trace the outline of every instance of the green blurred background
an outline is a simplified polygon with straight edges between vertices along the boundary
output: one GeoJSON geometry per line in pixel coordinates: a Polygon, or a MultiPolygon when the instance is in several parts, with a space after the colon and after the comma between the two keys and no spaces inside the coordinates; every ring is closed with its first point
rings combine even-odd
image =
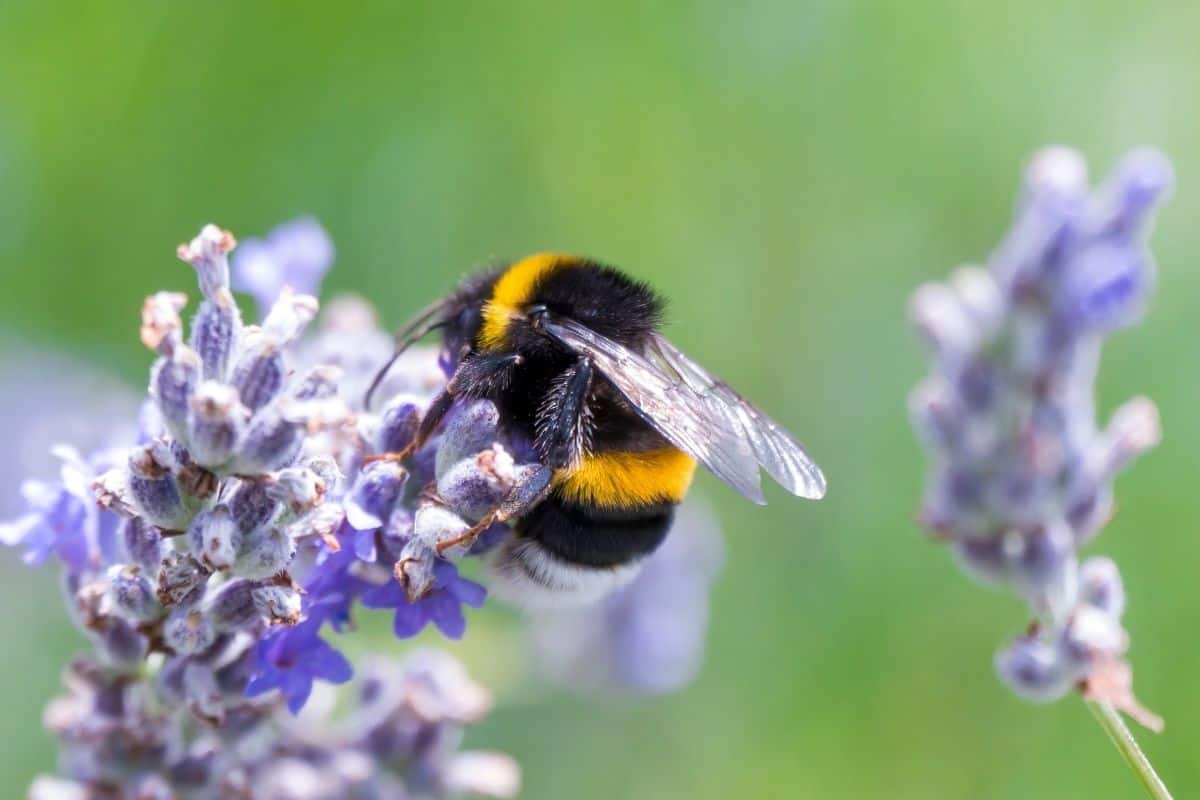
{"type": "MultiPolygon", "coordinates": [[[[728,535],[728,567],[715,593],[709,655],[699,682],[678,696],[643,702],[599,702],[505,685],[516,647],[504,609],[484,610],[459,653],[501,692],[501,706],[468,744],[511,751],[525,766],[527,798],[994,798],[1133,797],[1139,790],[1082,704],[1072,698],[1045,708],[1015,700],[992,676],[992,653],[1027,620],[1016,599],[972,585],[913,524],[924,464],[907,424],[904,396],[926,367],[903,313],[913,286],[987,254],[1006,225],[1022,162],[1040,144],[1074,143],[1100,176],[1127,147],[1153,143],[1175,159],[1180,185],[1154,236],[1162,283],[1148,322],[1110,343],[1101,375],[1102,408],[1144,392],[1162,407],[1166,441],[1119,483],[1120,514],[1092,549],[1115,555],[1127,580],[1139,695],[1169,720],[1166,734],[1141,739],[1180,798],[1200,792],[1200,604],[1197,600],[1200,349],[1196,320],[1200,149],[1200,6],[1192,2],[960,2],[358,3],[56,3],[4,0],[0,4],[0,328],[10,349],[65,350],[141,385],[150,359],[135,337],[139,301],[153,289],[195,290],[172,248],[212,219],[245,238],[302,212],[315,214],[335,236],[340,256],[325,288],[366,293],[394,325],[486,258],[552,248],[587,253],[627,267],[672,297],[672,337],[799,432],[831,476],[828,500],[809,505],[772,490],[769,508],[752,507],[706,476],[699,488],[716,503],[728,535]]],[[[29,572],[11,552],[0,556],[0,797],[20,797],[33,773],[53,768],[53,744],[40,728],[40,707],[58,688],[60,666],[82,643],[64,618],[51,567],[29,572]]]]}

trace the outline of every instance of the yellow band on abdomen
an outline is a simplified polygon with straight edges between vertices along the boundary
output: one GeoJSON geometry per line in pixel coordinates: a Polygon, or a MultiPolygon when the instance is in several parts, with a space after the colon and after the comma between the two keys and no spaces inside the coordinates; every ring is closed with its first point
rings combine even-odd
{"type": "Polygon", "coordinates": [[[673,447],[646,451],[609,451],[587,455],[578,466],[561,470],[555,475],[555,487],[560,496],[576,503],[610,509],[632,508],[665,502],[678,503],[685,497],[694,475],[696,461],[673,447]]]}

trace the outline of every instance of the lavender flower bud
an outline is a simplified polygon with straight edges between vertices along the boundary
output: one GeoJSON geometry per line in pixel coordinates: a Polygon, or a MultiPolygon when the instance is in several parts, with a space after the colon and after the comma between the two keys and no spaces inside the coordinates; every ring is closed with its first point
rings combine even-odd
{"type": "Polygon", "coordinates": [[[128,484],[129,492],[141,513],[148,521],[161,528],[173,530],[180,530],[186,527],[189,515],[184,507],[178,484],[167,466],[160,461],[151,447],[135,449],[130,455],[128,484]]]}
{"type": "Polygon", "coordinates": [[[275,527],[263,526],[244,535],[235,561],[231,570],[236,576],[254,579],[265,579],[277,574],[285,569],[295,555],[295,543],[285,532],[275,527]]]}
{"type": "Polygon", "coordinates": [[[1116,169],[1113,177],[1102,189],[1102,218],[1105,229],[1113,233],[1123,233],[1144,223],[1146,217],[1153,208],[1170,190],[1174,182],[1174,173],[1171,164],[1160,152],[1150,149],[1139,149],[1131,152],[1124,157],[1116,169]]]}
{"type": "Polygon", "coordinates": [[[274,341],[260,337],[257,341],[245,350],[234,369],[232,380],[241,401],[250,411],[256,411],[262,408],[279,394],[284,384],[287,371],[279,346],[274,341]]]}
{"type": "Polygon", "coordinates": [[[1101,241],[1076,256],[1063,278],[1064,291],[1060,300],[1063,313],[1077,325],[1100,331],[1107,331],[1130,325],[1140,318],[1153,283],[1153,271],[1148,258],[1132,243],[1101,241]]]}
{"type": "Polygon", "coordinates": [[[242,433],[247,412],[238,402],[236,390],[229,386],[210,381],[201,384],[191,402],[192,413],[189,419],[188,433],[189,451],[191,458],[198,464],[205,467],[218,468],[229,460],[237,447],[242,433]]]}
{"type": "Polygon", "coordinates": [[[272,406],[255,415],[244,438],[234,463],[236,473],[256,475],[274,471],[292,463],[300,452],[305,432],[303,424],[286,418],[277,407],[272,406]]]}
{"type": "Polygon", "coordinates": [[[296,515],[313,508],[323,501],[326,491],[326,484],[314,471],[306,467],[295,467],[281,470],[274,475],[274,480],[267,485],[267,492],[272,498],[288,507],[296,515]]]}
{"type": "Polygon", "coordinates": [[[1038,613],[1050,615],[1054,619],[1063,619],[1077,596],[1077,566],[1074,554],[1074,541],[1070,529],[1063,523],[1053,523],[1026,536],[1011,532],[1005,536],[1006,553],[1011,561],[1015,584],[1038,613]]]}
{"type": "Polygon", "coordinates": [[[432,591],[435,580],[434,566],[437,558],[435,550],[425,542],[415,537],[403,547],[395,567],[395,577],[404,589],[409,603],[415,602],[432,591]]]}
{"type": "Polygon", "coordinates": [[[261,526],[269,525],[276,517],[280,510],[279,502],[273,498],[266,482],[252,481],[243,481],[234,493],[229,502],[229,509],[240,530],[247,533],[261,526]]]}
{"type": "Polygon", "coordinates": [[[466,519],[480,519],[506,496],[516,478],[515,466],[512,458],[502,446],[496,445],[491,449],[485,450],[473,457],[466,458],[447,468],[440,476],[437,482],[439,496],[466,519]]]}
{"type": "Polygon", "coordinates": [[[401,395],[391,400],[381,415],[381,421],[375,440],[377,452],[400,452],[412,441],[419,427],[421,419],[419,404],[416,398],[409,395],[401,395]]]}
{"type": "Polygon", "coordinates": [[[1126,597],[1120,574],[1115,562],[1105,557],[1091,557],[1082,563],[1079,572],[1080,595],[1083,602],[1101,610],[1114,619],[1120,619],[1124,614],[1126,603],[1126,597]]]}
{"type": "Polygon", "coordinates": [[[201,375],[200,359],[192,349],[179,345],[170,356],[159,360],[152,369],[150,383],[150,395],[157,403],[164,422],[175,438],[186,439],[187,421],[191,397],[200,381],[201,375]]]}
{"type": "Polygon", "coordinates": [[[299,622],[301,611],[301,595],[292,588],[276,585],[257,586],[253,592],[253,601],[259,614],[265,617],[273,624],[295,625],[299,622]]]}
{"type": "Polygon", "coordinates": [[[254,595],[256,584],[251,580],[240,579],[230,581],[219,588],[209,602],[205,612],[215,630],[220,633],[232,632],[247,626],[259,618],[260,614],[255,602],[254,595]]]}
{"type": "Polygon", "coordinates": [[[178,346],[181,340],[182,322],[178,314],[186,306],[186,295],[180,293],[160,292],[145,298],[142,309],[142,323],[140,333],[142,343],[147,347],[168,357],[178,346]]]}
{"type": "Polygon", "coordinates": [[[163,543],[160,529],[150,524],[140,517],[134,517],[123,522],[122,527],[122,535],[125,552],[129,561],[150,574],[156,574],[162,559],[163,543]]]}
{"type": "Polygon", "coordinates": [[[110,595],[115,608],[123,615],[138,622],[153,619],[161,613],[161,607],[158,602],[154,586],[141,567],[134,565],[117,565],[110,568],[108,576],[110,595]]]}
{"type": "Polygon", "coordinates": [[[119,618],[111,618],[100,639],[101,652],[110,664],[119,667],[129,667],[140,665],[148,653],[149,647],[148,639],[127,622],[119,618]]]}
{"type": "Polygon", "coordinates": [[[318,301],[314,297],[295,293],[290,287],[284,286],[262,325],[264,333],[273,340],[282,344],[290,342],[297,338],[315,317],[319,307],[318,301]]]}
{"type": "Polygon", "coordinates": [[[432,549],[439,543],[451,540],[466,532],[471,525],[447,507],[436,503],[425,503],[419,506],[413,520],[413,539],[432,549]]]}
{"type": "Polygon", "coordinates": [[[203,302],[193,320],[190,341],[191,348],[199,355],[203,368],[203,378],[223,383],[228,377],[231,357],[240,335],[242,324],[239,310],[229,290],[220,290],[215,299],[203,302]]]}
{"type": "Polygon", "coordinates": [[[163,624],[163,634],[164,642],[177,653],[188,655],[200,653],[210,647],[216,640],[216,632],[212,626],[198,610],[181,610],[172,613],[163,624]]]}
{"type": "Polygon", "coordinates": [[[435,472],[439,476],[452,465],[491,446],[497,437],[499,414],[494,404],[485,400],[476,400],[461,406],[447,424],[437,450],[435,465],[435,472]]]}
{"type": "Polygon", "coordinates": [[[1045,702],[1056,700],[1068,692],[1072,684],[1072,677],[1061,662],[1055,649],[1038,638],[1025,636],[1017,639],[996,657],[996,668],[1002,680],[1021,696],[1034,701],[1045,702]]]}
{"type": "Polygon", "coordinates": [[[1093,658],[1098,655],[1114,657],[1120,657],[1128,647],[1128,637],[1116,618],[1095,606],[1085,604],[1077,608],[1062,632],[1060,642],[1060,656],[1064,663],[1073,668],[1075,680],[1086,677],[1093,663],[1093,658]]]}
{"type": "MultiPolygon", "coordinates": [[[[190,661],[184,669],[183,683],[187,706],[196,717],[218,727],[224,723],[225,711],[222,692],[217,683],[213,670],[208,664],[197,661],[190,661]]],[[[208,645],[203,645],[200,649],[205,649],[208,645]]],[[[189,643],[192,634],[189,630],[189,643]]],[[[188,627],[192,624],[189,618],[188,627]]]]}
{"type": "Polygon", "coordinates": [[[220,294],[221,290],[229,291],[230,283],[228,253],[234,249],[236,242],[232,234],[208,223],[201,231],[199,235],[186,244],[181,244],[177,250],[177,256],[195,268],[197,272],[201,289],[206,298],[214,301],[220,294]]]}
{"type": "Polygon", "coordinates": [[[194,519],[188,533],[189,546],[194,557],[211,570],[216,571],[230,568],[237,558],[242,538],[242,533],[228,508],[224,506],[217,506],[210,511],[202,512],[194,519]]]}

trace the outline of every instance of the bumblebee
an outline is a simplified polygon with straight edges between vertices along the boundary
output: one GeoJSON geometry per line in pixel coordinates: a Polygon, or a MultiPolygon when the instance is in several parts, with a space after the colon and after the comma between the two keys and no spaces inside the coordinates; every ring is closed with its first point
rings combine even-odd
{"type": "MultiPolygon", "coordinates": [[[[697,462],[752,501],[761,504],[760,466],[792,494],[812,499],[822,498],[827,484],[819,468],[800,445],[774,421],[680,351],[660,333],[663,302],[650,287],[612,267],[576,256],[541,253],[466,279],[452,294],[424,310],[397,334],[397,354],[427,334],[441,328],[447,349],[460,355],[455,372],[423,417],[414,440],[404,451],[383,457],[401,461],[423,445],[458,398],[484,398],[496,403],[504,428],[532,442],[542,467],[516,485],[497,507],[461,536],[440,546],[441,550],[471,542],[496,521],[513,521],[513,532],[491,558],[502,590],[527,598],[595,598],[632,577],[639,562],[660,546],[692,481],[697,462]]],[[[365,403],[390,366],[391,362],[378,375],[365,403]]]]}

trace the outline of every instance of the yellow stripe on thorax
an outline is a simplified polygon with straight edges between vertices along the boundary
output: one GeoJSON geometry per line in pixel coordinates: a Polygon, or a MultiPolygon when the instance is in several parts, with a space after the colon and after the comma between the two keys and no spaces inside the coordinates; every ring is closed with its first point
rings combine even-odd
{"type": "Polygon", "coordinates": [[[490,298],[483,308],[483,319],[477,343],[484,350],[498,350],[504,347],[510,318],[518,313],[531,301],[538,282],[559,267],[577,261],[574,257],[551,253],[541,253],[532,255],[514,263],[497,279],[490,298]]]}
{"type": "Polygon", "coordinates": [[[560,496],[567,500],[608,509],[629,508],[665,502],[680,503],[690,487],[696,464],[689,456],[672,447],[641,452],[625,451],[609,451],[588,455],[576,466],[561,470],[556,474],[554,484],[560,496]]]}

